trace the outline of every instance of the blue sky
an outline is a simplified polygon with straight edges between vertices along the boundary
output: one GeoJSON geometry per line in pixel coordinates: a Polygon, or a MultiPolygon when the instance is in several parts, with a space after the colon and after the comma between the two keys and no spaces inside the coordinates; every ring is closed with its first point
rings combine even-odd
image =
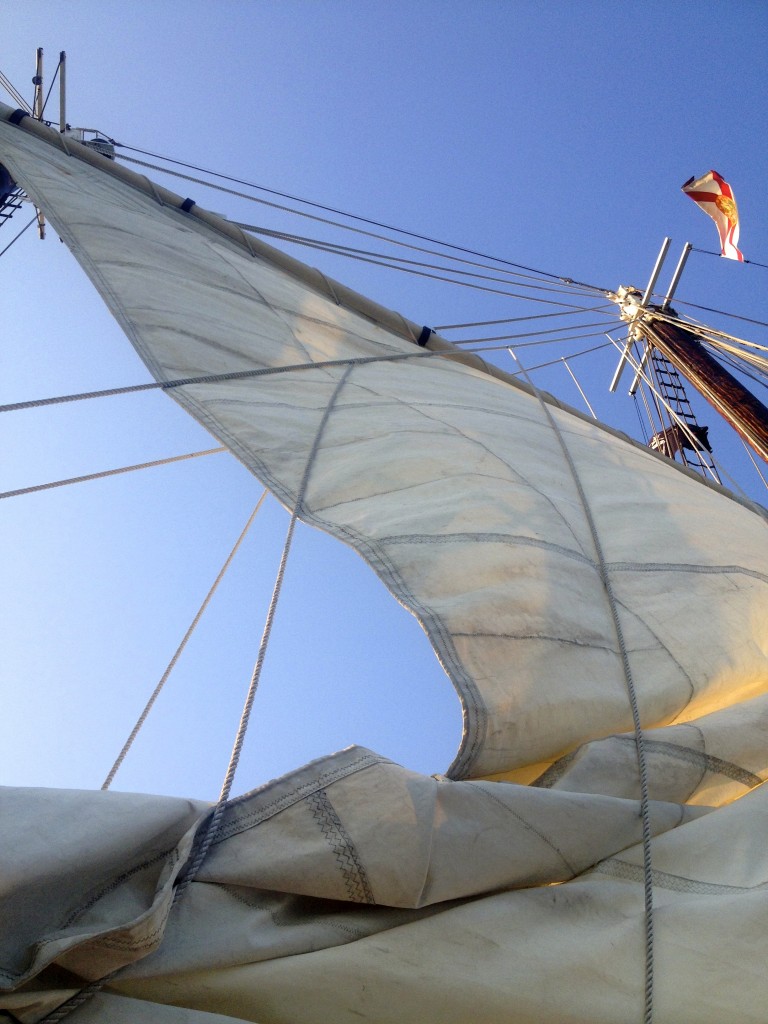
{"type": "MultiPolygon", "coordinates": [[[[127,143],[536,268],[608,288],[645,283],[664,235],[673,236],[670,264],[685,242],[715,250],[715,226],[679,192],[682,181],[715,167],[732,183],[740,206],[744,255],[768,264],[764,59],[768,11],[763,3],[675,3],[367,2],[35,2],[0,9],[1,69],[29,99],[35,47],[43,45],[49,77],[61,48],[68,52],[68,120],[127,143]]],[[[12,708],[2,723],[3,783],[97,787],[260,494],[260,486],[232,458],[219,455],[189,463],[2,502],[2,684],[12,708]]],[[[419,628],[352,554],[325,538],[300,530],[237,786],[240,791],[345,744],[357,741],[420,771],[444,771],[459,743],[459,705],[419,628]]],[[[211,798],[217,794],[256,650],[287,517],[271,502],[256,527],[115,785],[211,798]]],[[[147,373],[54,233],[42,244],[30,232],[2,258],[2,402],[142,382],[147,373]]],[[[165,396],[144,395],[3,417],[3,490],[209,447],[214,443],[165,396]]],[[[527,315],[532,305],[312,253],[301,257],[422,324],[454,323],[527,315]]],[[[766,270],[694,253],[679,291],[680,299],[766,321],[766,270]]],[[[637,434],[632,405],[606,391],[616,360],[610,351],[572,364],[601,418],[637,434]]],[[[233,218],[280,228],[282,214],[171,179],[167,185],[233,218]]],[[[752,497],[761,495],[744,459],[723,435],[719,450],[752,497]]],[[[540,381],[576,406],[581,400],[564,371],[540,381]]],[[[733,332],[765,342],[765,328],[719,319],[733,332]]],[[[321,235],[320,225],[291,229],[321,235]]]]}

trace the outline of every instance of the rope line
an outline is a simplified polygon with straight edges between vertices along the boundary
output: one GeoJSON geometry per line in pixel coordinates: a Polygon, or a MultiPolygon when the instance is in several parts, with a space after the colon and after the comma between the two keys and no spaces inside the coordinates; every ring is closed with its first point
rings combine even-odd
{"type": "Polygon", "coordinates": [[[21,229],[15,237],[11,241],[11,242],[0,251],[0,256],[4,255],[11,247],[28,229],[30,227],[37,222],[37,216],[34,216],[26,226],[21,229]]]}
{"type": "MultiPolygon", "coordinates": [[[[440,270],[504,284],[508,283],[508,279],[496,277],[453,267],[447,267],[379,252],[361,249],[321,239],[315,239],[244,223],[231,221],[235,226],[259,235],[263,235],[293,244],[374,265],[410,273],[416,276],[427,276],[452,284],[463,284],[449,277],[427,274],[421,274],[412,268],[417,267],[440,270]],[[408,265],[406,266],[395,266],[392,261],[408,265]]],[[[520,287],[561,294],[583,296],[585,293],[558,286],[517,282],[520,287]]],[[[442,253],[433,253],[441,258],[509,274],[509,271],[454,258],[442,253]]],[[[512,297],[542,302],[547,301],[536,297],[505,291],[501,293],[512,297]]],[[[577,309],[573,304],[561,303],[566,307],[577,309]]],[[[408,246],[409,250],[417,247],[408,246]]],[[[403,244],[388,240],[396,244],[403,244]]],[[[427,252],[430,250],[417,250],[427,252]]]]}
{"type": "Polygon", "coordinates": [[[41,109],[41,120],[43,114],[44,114],[52,91],[60,70],[62,61],[60,57],[58,62],[47,93],[41,109]]]}
{"type": "MultiPolygon", "coordinates": [[[[319,209],[363,223],[480,258],[493,261],[538,275],[607,294],[608,289],[577,281],[571,278],[540,270],[508,260],[487,255],[481,252],[400,228],[275,190],[260,185],[184,162],[120,143],[113,143],[118,147],[140,153],[157,159],[252,188],[273,195],[319,209]]],[[[233,191],[203,180],[195,178],[161,167],[121,155],[121,158],[159,171],[181,177],[204,186],[227,192],[233,191]]],[[[265,202],[245,193],[233,192],[234,194],[252,201],[265,202]]],[[[303,216],[309,215],[279,205],[277,208],[303,216]]],[[[349,230],[356,230],[348,226],[325,221],[349,230]]],[[[394,244],[404,244],[391,239],[394,244]]]]}
{"type": "Polygon", "coordinates": [[[219,447],[186,454],[118,468],[55,481],[4,492],[0,492],[0,499],[15,497],[72,484],[80,483],[126,473],[133,471],[169,464],[194,458],[223,452],[229,450],[224,447],[219,447]]]}
{"type": "MultiPolygon", "coordinates": [[[[723,257],[722,253],[703,249],[693,246],[691,246],[692,251],[719,257],[723,257]]],[[[743,258],[740,262],[768,269],[768,265],[760,262],[743,258]]]]}
{"type": "MultiPolygon", "coordinates": [[[[572,324],[564,327],[550,328],[540,331],[515,334],[492,336],[485,338],[478,338],[462,339],[454,342],[454,344],[478,344],[486,342],[491,342],[509,340],[514,340],[520,338],[532,338],[564,332],[572,331],[574,329],[572,324]]],[[[603,320],[598,322],[581,324],[577,325],[579,329],[593,328],[595,327],[603,329],[611,325],[614,321],[603,320]]],[[[550,338],[549,341],[556,342],[564,339],[550,338]]],[[[535,341],[530,344],[536,344],[535,341]]]]}
{"type": "Polygon", "coordinates": [[[472,322],[455,324],[435,325],[433,329],[439,332],[448,330],[463,329],[486,326],[493,326],[501,324],[522,322],[547,318],[577,315],[578,313],[599,312],[612,308],[612,304],[589,307],[582,307],[562,312],[550,312],[520,317],[506,318],[476,322],[472,322]]]}
{"type": "MultiPolygon", "coordinates": [[[[633,722],[637,756],[640,792],[640,810],[642,834],[645,919],[645,961],[644,1024],[653,1024],[654,941],[650,806],[647,763],[645,752],[644,739],[636,692],[616,599],[613,590],[597,526],[582,482],[569,448],[553,414],[524,367],[520,364],[528,384],[534,391],[553,431],[557,438],[578,493],[595,549],[601,582],[607,599],[619,649],[633,722]]],[[[511,348],[510,353],[520,363],[511,348]]]]}
{"type": "Polygon", "coordinates": [[[102,790],[107,790],[110,786],[161,692],[227,571],[246,536],[268,493],[266,488],[262,493],[248,520],[198,610],[193,620],[146,704],[101,787],[102,790]]]}
{"type": "Polygon", "coordinates": [[[4,73],[0,70],[0,84],[4,86],[6,90],[19,107],[25,110],[28,114],[32,114],[32,108],[24,97],[18,92],[4,73]]]}
{"type": "Polygon", "coordinates": [[[174,898],[174,905],[178,902],[196,876],[217,834],[220,822],[225,810],[239,761],[267,649],[297,521],[302,510],[310,476],[326,425],[335,406],[338,397],[352,370],[353,366],[347,366],[337,383],[325,409],[309,452],[288,526],[283,550],[266,618],[261,641],[231,756],[219,798],[201,842],[187,872],[178,884],[174,898]]]}
{"type": "MultiPolygon", "coordinates": [[[[315,369],[323,369],[349,365],[353,366],[379,362],[390,362],[413,359],[436,358],[455,359],[455,353],[443,351],[433,351],[420,348],[412,352],[365,357],[360,357],[286,365],[176,379],[169,381],[157,381],[108,389],[50,397],[0,405],[0,413],[22,411],[83,400],[118,396],[156,390],[170,390],[183,386],[241,380],[276,374],[315,369]]],[[[585,334],[577,334],[562,338],[545,339],[529,343],[533,346],[597,336],[600,332],[589,332],[585,334]]],[[[508,345],[484,346],[471,342],[477,347],[459,349],[461,353],[479,354],[484,352],[505,349],[508,345]]],[[[526,334],[512,337],[524,337],[531,336],[526,334]]],[[[516,347],[527,347],[523,344],[516,347]]]]}
{"type": "Polygon", "coordinates": [[[391,361],[438,356],[446,354],[417,349],[413,352],[381,356],[361,357],[354,359],[325,360],[314,363],[291,364],[277,367],[265,367],[248,370],[175,379],[170,381],[155,381],[147,383],[83,393],[79,393],[7,404],[0,406],[0,413],[17,411],[94,398],[110,397],[155,390],[166,390],[189,385],[213,383],[251,378],[279,373],[319,368],[327,368],[355,363],[359,364],[380,361],[391,361]]]}
{"type": "Polygon", "coordinates": [[[754,319],[710,307],[683,300],[675,299],[675,305],[681,305],[711,313],[713,313],[759,326],[768,327],[767,322],[754,319]]]}

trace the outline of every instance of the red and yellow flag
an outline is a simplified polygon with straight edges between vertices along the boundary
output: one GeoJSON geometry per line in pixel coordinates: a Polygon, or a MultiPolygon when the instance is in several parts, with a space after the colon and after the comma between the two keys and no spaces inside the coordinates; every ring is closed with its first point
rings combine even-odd
{"type": "Polygon", "coordinates": [[[739,236],[738,210],[731,188],[718,172],[713,170],[699,179],[691,178],[682,185],[682,190],[706,213],[715,221],[719,233],[721,245],[721,255],[728,258],[743,261],[743,255],[737,247],[739,236]]]}

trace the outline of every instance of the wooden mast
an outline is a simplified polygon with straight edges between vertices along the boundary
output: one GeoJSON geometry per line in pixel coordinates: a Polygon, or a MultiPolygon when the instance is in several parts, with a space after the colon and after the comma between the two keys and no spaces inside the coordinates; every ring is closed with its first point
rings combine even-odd
{"type": "Polygon", "coordinates": [[[633,324],[649,345],[659,350],[691,383],[730,424],[764,461],[768,462],[768,408],[762,403],[708,353],[693,331],[655,316],[651,308],[633,324]]]}

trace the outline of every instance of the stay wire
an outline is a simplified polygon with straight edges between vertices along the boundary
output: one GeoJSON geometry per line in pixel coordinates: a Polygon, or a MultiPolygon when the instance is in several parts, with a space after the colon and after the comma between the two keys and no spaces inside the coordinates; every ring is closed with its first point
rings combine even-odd
{"type": "Polygon", "coordinates": [[[741,321],[764,327],[768,327],[768,322],[762,321],[710,307],[679,299],[675,299],[675,305],[688,306],[688,307],[724,316],[741,321]]]}
{"type": "Polygon", "coordinates": [[[265,488],[239,536],[221,568],[163,674],[145,705],[125,743],[101,786],[101,790],[108,790],[127,755],[185,648],[236,555],[268,494],[265,488]]]}
{"type": "MultiPolygon", "coordinates": [[[[393,261],[429,269],[444,270],[451,273],[493,281],[499,283],[508,283],[508,278],[500,278],[459,269],[455,267],[447,267],[374,251],[360,249],[325,240],[315,239],[253,225],[232,221],[234,225],[258,235],[263,235],[289,243],[326,252],[330,254],[356,259],[363,257],[372,257],[379,261],[393,261]]],[[[583,292],[574,291],[551,285],[529,284],[517,281],[518,286],[552,293],[583,296],[583,292]]],[[[484,266],[473,262],[458,260],[446,254],[434,253],[442,258],[448,259],[474,266],[484,266]]],[[[410,269],[392,266],[390,262],[377,262],[377,264],[392,269],[410,269]]],[[[537,297],[516,295],[515,297],[537,301],[537,297]]],[[[410,250],[429,252],[412,246],[408,246],[410,250]]],[[[448,278],[438,278],[449,283],[457,283],[448,278]]],[[[562,303],[562,305],[573,308],[572,304],[562,303]]],[[[367,259],[361,259],[360,262],[372,262],[367,259]]],[[[485,267],[490,270],[498,268],[485,267]]]]}
{"type": "Polygon", "coordinates": [[[12,84],[2,71],[0,71],[0,83],[6,90],[17,105],[19,107],[25,110],[28,114],[32,114],[32,108],[27,101],[12,84]]]}
{"type": "MultiPolygon", "coordinates": [[[[322,217],[292,208],[221,186],[178,172],[139,160],[122,156],[126,161],[206,187],[297,216],[343,230],[412,250],[453,259],[457,262],[493,269],[503,272],[514,278],[524,278],[528,276],[511,271],[506,271],[503,267],[491,268],[484,264],[478,264],[474,261],[459,258],[414,245],[373,232],[347,225],[322,217]]],[[[557,279],[572,285],[599,291],[603,294],[608,293],[593,286],[583,285],[570,279],[561,278],[557,279]]],[[[444,244],[449,248],[457,248],[444,243],[435,244],[444,244]]],[[[251,230],[262,231],[260,227],[251,230]]],[[[493,261],[494,257],[484,257],[493,261]]],[[[496,260],[502,264],[507,261],[496,260]]]]}
{"type": "Polygon", "coordinates": [[[37,222],[37,216],[35,216],[25,225],[11,241],[11,242],[0,251],[0,257],[6,253],[11,247],[31,226],[37,222]]]}
{"type": "Polygon", "coordinates": [[[226,809],[242,749],[270,637],[275,614],[281,591],[296,524],[302,511],[310,477],[327,423],[339,396],[353,368],[350,364],[344,371],[337,382],[324,411],[310,450],[298,488],[287,531],[283,550],[266,618],[258,653],[229,764],[218,801],[187,871],[178,883],[174,897],[174,905],[179,902],[196,876],[211,846],[216,840],[221,819],[226,809]]]}
{"type": "MultiPolygon", "coordinates": [[[[722,253],[703,249],[693,246],[691,246],[692,251],[704,254],[725,258],[722,253]]],[[[768,270],[768,265],[754,260],[744,258],[741,260],[735,262],[740,262],[745,264],[749,264],[763,268],[768,270]]]]}
{"type": "MultiPolygon", "coordinates": [[[[570,303],[512,292],[505,289],[494,288],[467,281],[460,281],[445,276],[417,270],[412,267],[397,266],[387,261],[389,258],[382,259],[360,256],[353,257],[360,262],[418,276],[427,278],[458,286],[529,301],[535,301],[540,303],[560,306],[571,309],[583,309],[570,303]]],[[[303,243],[309,247],[329,251],[326,246],[303,243]]],[[[518,287],[536,287],[518,281],[518,287]]],[[[450,270],[454,273],[467,273],[457,270],[450,270]]],[[[491,278],[490,280],[500,280],[491,278]]]]}
{"type": "Polygon", "coordinates": [[[61,59],[60,57],[53,76],[41,110],[41,118],[44,113],[54,85],[58,76],[61,65],[61,59]]]}
{"type": "MultiPolygon", "coordinates": [[[[469,260],[409,243],[302,211],[297,210],[212,183],[131,158],[122,157],[130,162],[136,163],[147,168],[165,173],[257,203],[293,215],[298,216],[339,229],[418,252],[434,255],[468,265],[493,270],[506,274],[513,279],[542,281],[541,276],[536,278],[500,267],[493,267],[473,260],[469,260]]],[[[291,238],[298,244],[310,245],[309,239],[300,243],[300,236],[292,236],[288,233],[275,231],[258,226],[238,224],[236,225],[252,231],[283,239],[291,238]]],[[[567,294],[592,294],[581,292],[574,292],[559,286],[549,285],[550,290],[567,294]]],[[[594,287],[580,284],[563,278],[558,280],[569,281],[574,286],[594,289],[594,287]]],[[[448,246],[448,243],[436,243],[448,246]]],[[[494,257],[486,257],[493,261],[494,257]]],[[[494,260],[498,263],[506,261],[494,260]]]]}
{"type": "Polygon", "coordinates": [[[138,470],[157,467],[212,454],[222,453],[228,450],[224,447],[215,448],[118,468],[50,482],[21,488],[0,493],[0,499],[11,498],[69,485],[101,479],[138,470]]]}
{"type": "Polygon", "coordinates": [[[581,312],[599,312],[613,307],[605,304],[600,306],[584,307],[558,312],[552,312],[530,315],[521,317],[505,318],[485,321],[454,324],[436,325],[433,329],[439,332],[447,330],[464,329],[502,324],[528,321],[554,317],[559,317],[576,315],[581,312]]]}
{"type": "MultiPolygon", "coordinates": [[[[472,344],[481,344],[487,342],[492,342],[506,340],[514,340],[520,338],[531,338],[565,332],[572,331],[574,327],[570,325],[565,327],[551,328],[541,331],[531,332],[527,331],[519,334],[512,334],[493,336],[485,338],[458,339],[452,343],[457,345],[472,344]]],[[[581,324],[577,326],[582,329],[597,327],[604,329],[611,326],[614,321],[602,321],[598,322],[581,324]]],[[[551,339],[555,341],[559,339],[551,339]]]]}
{"type": "Polygon", "coordinates": [[[229,181],[295,202],[376,227],[484,259],[493,261],[538,275],[571,284],[575,284],[591,290],[606,293],[610,290],[562,276],[508,260],[491,256],[476,250],[441,241],[432,237],[404,229],[286,193],[184,162],[121,143],[114,142],[116,146],[157,159],[229,181]]]}
{"type": "MultiPolygon", "coordinates": [[[[598,529],[584,485],[562,431],[552,411],[544,400],[541,393],[520,364],[529,385],[533,390],[557,439],[579,497],[596,555],[596,566],[606,597],[617,641],[618,651],[621,660],[634,729],[640,793],[640,808],[643,860],[645,923],[645,959],[644,1024],[653,1024],[654,956],[653,885],[651,842],[651,822],[648,772],[644,737],[634,680],[616,598],[598,529]]],[[[519,361],[510,348],[513,358],[519,361]]]]}
{"type": "MultiPolygon", "coordinates": [[[[23,411],[84,400],[120,396],[156,390],[169,390],[184,386],[242,380],[277,374],[350,365],[362,365],[379,362],[394,362],[414,359],[437,358],[454,359],[457,353],[417,349],[411,352],[293,364],[185,378],[168,381],[157,381],[89,392],[69,394],[0,405],[0,413],[23,411]]],[[[463,353],[480,354],[485,351],[506,348],[506,345],[458,350],[463,353]]],[[[564,341],[596,335],[591,332],[549,341],[564,341]]],[[[546,344],[546,341],[537,341],[530,344],[546,344]]]]}

